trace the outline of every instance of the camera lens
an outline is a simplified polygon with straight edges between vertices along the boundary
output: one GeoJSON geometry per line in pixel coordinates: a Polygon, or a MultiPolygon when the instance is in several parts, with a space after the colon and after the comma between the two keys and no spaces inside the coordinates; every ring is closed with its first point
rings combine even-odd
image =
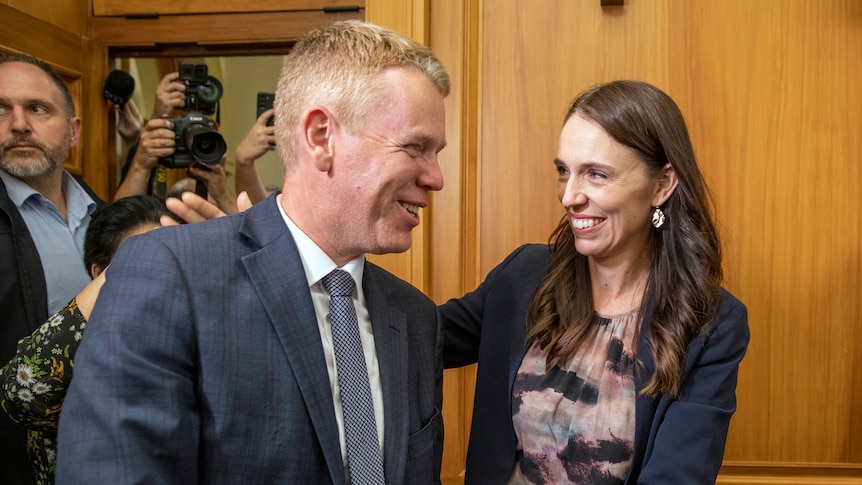
{"type": "Polygon", "coordinates": [[[215,77],[209,76],[207,81],[199,85],[197,89],[198,95],[201,100],[207,103],[214,104],[220,99],[223,93],[221,84],[215,77]]]}
{"type": "Polygon", "coordinates": [[[196,124],[188,128],[184,134],[184,140],[189,151],[196,160],[208,165],[213,165],[219,162],[228,149],[222,135],[207,126],[196,124]]]}

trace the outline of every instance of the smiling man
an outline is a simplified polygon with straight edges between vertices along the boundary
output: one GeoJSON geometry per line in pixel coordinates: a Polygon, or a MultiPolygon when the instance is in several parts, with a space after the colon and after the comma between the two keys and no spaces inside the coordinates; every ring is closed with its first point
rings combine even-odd
{"type": "Polygon", "coordinates": [[[438,484],[442,454],[442,335],[434,303],[412,286],[364,259],[366,253],[405,252],[432,191],[441,190],[443,179],[437,156],[445,145],[444,97],[449,93],[449,77],[439,60],[423,45],[371,24],[348,20],[312,32],[293,47],[280,76],[275,101],[276,138],[285,173],[283,189],[243,213],[199,223],[161,229],[126,241],[113,260],[77,356],[75,374],[60,419],[57,481],[65,483],[109,483],[438,484]]]}
{"type": "MultiPolygon", "coordinates": [[[[1,54],[0,59],[0,276],[0,306],[4,313],[0,329],[0,362],[6,362],[14,356],[18,340],[32,332],[91,280],[83,264],[83,239],[92,213],[101,202],[84,186],[63,169],[63,162],[78,141],[81,122],[75,115],[72,99],[65,84],[49,65],[24,54],[1,54]]],[[[0,467],[3,471],[3,483],[33,483],[30,461],[26,460],[24,431],[4,414],[0,418],[0,467]]]]}

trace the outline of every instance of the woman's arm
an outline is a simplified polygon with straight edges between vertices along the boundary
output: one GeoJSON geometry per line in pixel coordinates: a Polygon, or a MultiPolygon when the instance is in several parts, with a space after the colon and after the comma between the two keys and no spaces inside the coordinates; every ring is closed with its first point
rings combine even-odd
{"type": "Polygon", "coordinates": [[[652,419],[650,435],[638,483],[667,483],[671,484],[714,483],[722,462],[730,419],[736,409],[736,390],[739,365],[745,354],[749,340],[749,332],[746,307],[728,293],[725,293],[718,322],[707,335],[697,338],[689,345],[679,397],[674,399],[668,397],[662,398],[652,419]]]}

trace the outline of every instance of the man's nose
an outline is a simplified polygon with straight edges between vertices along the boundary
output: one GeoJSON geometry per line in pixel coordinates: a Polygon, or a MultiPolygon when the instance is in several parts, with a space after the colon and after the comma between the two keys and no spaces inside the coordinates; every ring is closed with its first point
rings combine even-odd
{"type": "Polygon", "coordinates": [[[19,107],[14,107],[11,112],[10,115],[11,130],[15,132],[22,132],[29,133],[31,129],[29,120],[23,108],[19,107]]]}
{"type": "Polygon", "coordinates": [[[442,171],[439,165],[438,155],[434,154],[428,161],[427,165],[419,181],[419,185],[433,191],[440,191],[443,187],[444,183],[442,171]]]}

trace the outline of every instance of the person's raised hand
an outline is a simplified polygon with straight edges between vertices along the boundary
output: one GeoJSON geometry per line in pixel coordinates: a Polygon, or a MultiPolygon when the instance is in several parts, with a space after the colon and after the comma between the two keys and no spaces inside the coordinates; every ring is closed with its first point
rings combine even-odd
{"type": "Polygon", "coordinates": [[[247,191],[251,200],[255,202],[263,200],[267,194],[263,184],[260,179],[255,168],[255,161],[267,152],[275,149],[276,145],[274,130],[274,126],[267,126],[267,122],[275,110],[270,109],[263,112],[257,119],[237,148],[235,160],[235,188],[237,192],[247,191]]]}
{"type": "MultiPolygon", "coordinates": [[[[228,215],[214,204],[196,194],[189,192],[185,192],[181,194],[180,198],[170,197],[166,199],[166,206],[171,212],[188,223],[199,222],[228,215]]],[[[238,195],[236,203],[239,212],[242,212],[253,206],[246,192],[243,192],[238,195]]],[[[169,216],[161,216],[161,226],[171,226],[180,224],[169,216]]]]}
{"type": "Polygon", "coordinates": [[[176,145],[176,136],[174,132],[171,128],[171,122],[165,118],[155,118],[148,121],[145,125],[132,163],[134,167],[148,171],[155,167],[158,162],[159,158],[168,157],[174,153],[176,145]]]}
{"type": "Polygon", "coordinates": [[[160,158],[169,156],[174,153],[176,141],[174,132],[170,129],[171,123],[167,118],[150,119],[145,125],[127,172],[115,195],[114,201],[128,196],[148,193],[147,187],[151,172],[156,166],[160,158]]]}
{"type": "MultiPolygon", "coordinates": [[[[205,185],[209,196],[213,199],[218,207],[228,214],[233,214],[237,212],[235,198],[232,191],[228,190],[225,172],[222,164],[207,165],[196,162],[188,166],[188,175],[194,179],[202,181],[205,185]]],[[[221,163],[225,162],[224,156],[221,163]]]]}
{"type": "Polygon", "coordinates": [[[164,76],[156,87],[152,118],[169,117],[174,109],[182,109],[185,105],[186,99],[185,95],[186,89],[185,83],[179,79],[179,72],[172,72],[164,76]]]}
{"type": "Polygon", "coordinates": [[[130,98],[121,106],[117,106],[119,117],[117,125],[117,130],[124,142],[128,145],[132,145],[140,138],[144,121],[140,112],[134,101],[130,98]]]}
{"type": "Polygon", "coordinates": [[[255,161],[269,151],[274,150],[276,146],[274,126],[268,126],[267,122],[273,114],[274,110],[270,109],[261,114],[237,148],[236,153],[236,163],[239,165],[253,165],[255,161]]]}

